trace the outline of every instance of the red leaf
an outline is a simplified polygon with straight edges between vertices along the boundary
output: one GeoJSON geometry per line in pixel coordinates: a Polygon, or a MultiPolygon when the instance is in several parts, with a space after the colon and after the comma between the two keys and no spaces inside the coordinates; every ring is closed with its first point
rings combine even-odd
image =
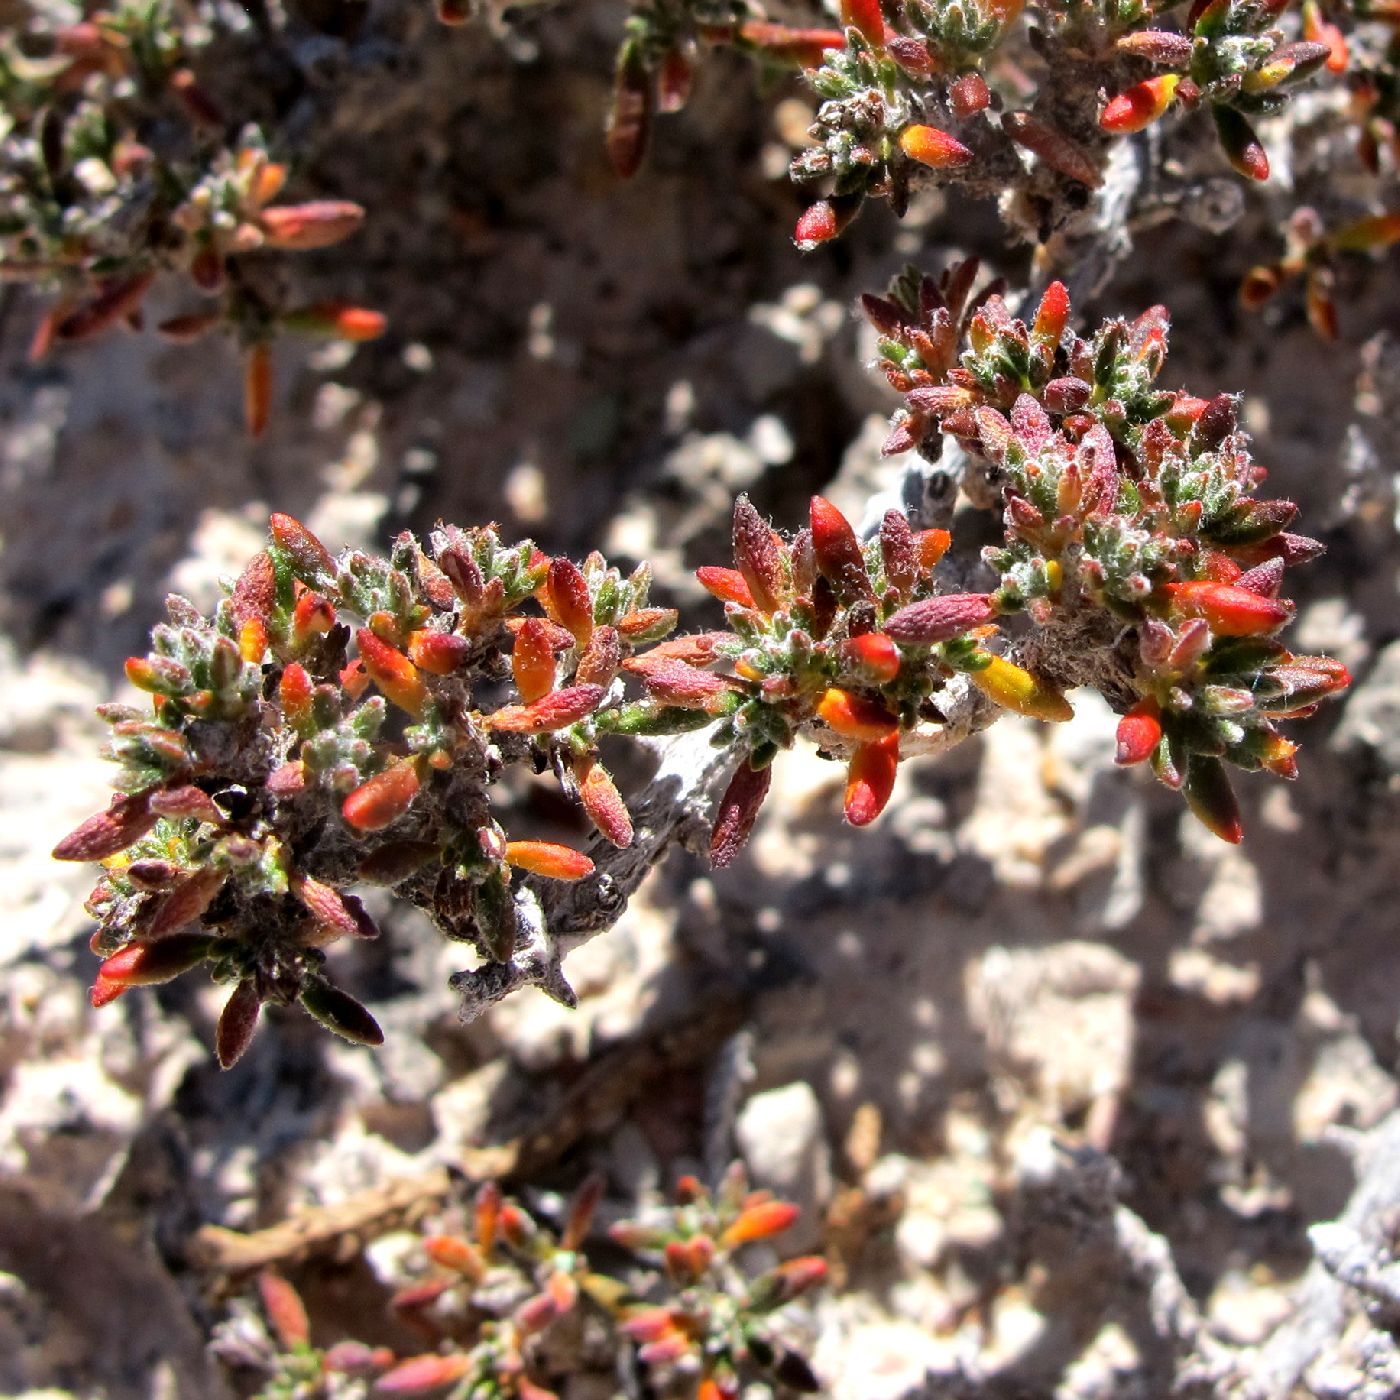
{"type": "Polygon", "coordinates": [[[488,718],[489,726],[507,733],[541,734],[569,726],[588,716],[604,698],[604,688],[594,685],[577,685],[550,693],[529,704],[503,707],[488,718]]]}
{"type": "Polygon", "coordinates": [[[813,555],[820,573],[833,585],[841,602],[847,605],[863,601],[873,601],[874,594],[859,543],[851,526],[839,509],[823,497],[813,496],[810,503],[810,524],[813,555]]]}
{"type": "Polygon", "coordinates": [[[246,978],[237,985],[222,1011],[216,1028],[215,1043],[216,1056],[221,1067],[226,1070],[232,1067],[244,1054],[256,1030],[260,1013],[261,999],[254,982],[246,978]]]}
{"type": "Polygon", "coordinates": [[[857,749],[849,764],[844,806],[845,815],[850,824],[858,827],[867,825],[876,819],[887,805],[894,785],[899,759],[899,735],[893,734],[879,741],[863,744],[857,749]]]}
{"type": "Polygon", "coordinates": [[[157,823],[158,815],[150,810],[150,798],[154,789],[146,789],[137,793],[114,799],[107,810],[89,818],[60,842],[52,852],[52,859],[64,861],[91,861],[102,860],[126,848],[148,832],[157,823]]]}
{"type": "Polygon", "coordinates": [[[1121,765],[1132,765],[1148,760],[1162,738],[1162,729],[1159,706],[1152,699],[1143,699],[1119,720],[1116,735],[1117,747],[1115,762],[1121,765]]]}
{"type": "Polygon", "coordinates": [[[289,1350],[309,1342],[310,1332],[309,1320],[300,1295],[288,1281],[275,1273],[265,1272],[258,1278],[258,1287],[264,1311],[281,1345],[289,1350]]]}
{"type": "Polygon", "coordinates": [[[987,594],[946,594],[916,602],[899,611],[887,620],[883,630],[898,643],[930,645],[950,640],[993,621],[998,615],[992,596],[987,594]]]}
{"type": "Polygon", "coordinates": [[[710,857],[713,868],[724,868],[730,864],[748,839],[771,783],[771,767],[753,770],[747,757],[741,760],[719,804],[711,838],[710,857]]]}
{"type": "Polygon", "coordinates": [[[393,765],[368,780],[347,797],[342,806],[342,813],[346,823],[360,832],[374,832],[386,828],[407,812],[420,787],[420,780],[412,762],[402,762],[393,765]]]}
{"type": "Polygon", "coordinates": [[[762,518],[744,494],[735,501],[732,534],[735,563],[748,585],[755,607],[767,615],[775,612],[788,601],[789,589],[783,566],[780,548],[771,528],[762,518]]]}

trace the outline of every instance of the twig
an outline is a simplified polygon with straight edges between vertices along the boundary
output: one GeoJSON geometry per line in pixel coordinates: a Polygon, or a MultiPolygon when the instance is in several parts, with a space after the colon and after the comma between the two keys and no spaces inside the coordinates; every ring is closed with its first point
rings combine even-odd
{"type": "Polygon", "coordinates": [[[660,759],[658,770],[633,811],[634,841],[622,849],[598,841],[592,851],[597,875],[578,884],[525,882],[517,891],[517,908],[525,938],[510,963],[493,963],[457,973],[451,983],[461,996],[460,1018],[468,1023],[521,986],[535,985],[565,1005],[575,1005],[575,996],[561,969],[565,955],[613,925],[651,868],[660,861],[674,841],[686,842],[705,826],[712,803],[727,779],[732,760],[727,750],[712,744],[707,730],[664,740],[646,741],[660,759]]]}

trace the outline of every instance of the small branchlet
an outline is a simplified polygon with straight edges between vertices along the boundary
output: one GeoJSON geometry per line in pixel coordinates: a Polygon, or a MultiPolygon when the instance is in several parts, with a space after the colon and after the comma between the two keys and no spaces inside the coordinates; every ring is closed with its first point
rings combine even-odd
{"type": "Polygon", "coordinates": [[[221,326],[233,332],[243,348],[247,423],[255,436],[266,426],[271,390],[269,345],[279,331],[357,342],[376,337],[385,327],[381,314],[342,302],[289,305],[262,268],[274,253],[326,248],[355,233],[366,214],[357,203],[325,199],[280,203],[289,168],[271,157],[262,131],[220,111],[197,78],[200,27],[182,25],[166,0],[120,0],[76,23],[55,26],[37,8],[22,41],[14,32],[0,38],[0,95],[5,119],[0,151],[0,276],[37,285],[52,297],[30,345],[34,360],[60,345],[87,340],[119,325],[140,326],[145,298],[159,274],[176,274],[199,303],[159,324],[159,332],[182,343],[221,326]]]}
{"type": "Polygon", "coordinates": [[[1012,316],[996,295],[967,310],[957,293],[968,280],[965,271],[953,288],[907,277],[868,309],[882,333],[882,367],[907,404],[896,420],[892,446],[936,450],[936,434],[951,434],[1001,482],[1006,541],[984,555],[1001,580],[991,596],[1000,612],[1024,612],[1033,628],[1028,647],[1056,678],[1096,685],[1121,712],[1119,762],[1150,761],[1159,779],[1184,794],[1193,812],[1222,839],[1239,841],[1242,827],[1224,765],[1294,777],[1296,746],[1279,732],[1279,721],[1302,716],[1350,683],[1345,667],[1330,658],[1295,656],[1276,637],[1294,611],[1280,596],[1286,566],[1316,557],[1322,545],[1289,531],[1298,510],[1292,502],[1255,497],[1265,472],[1254,462],[1229,394],[1207,400],[1155,387],[1167,353],[1168,313],[1156,306],[1131,323],[1110,320],[1088,341],[1067,330],[1070,303],[1060,283],[1049,287],[1030,326],[1012,316]],[[1102,641],[1086,652],[1085,637],[1102,641]]]}
{"type": "Polygon", "coordinates": [[[594,1215],[602,1197],[602,1180],[590,1177],[571,1198],[557,1231],[542,1223],[490,1182],[479,1189],[458,1230],[424,1235],[416,1279],[397,1290],[389,1305],[399,1321],[423,1338],[425,1350],[409,1356],[347,1340],[323,1350],[313,1345],[307,1312],[293,1286],[277,1274],[263,1274],[258,1283],[266,1340],[215,1343],[226,1360],[263,1373],[262,1400],[331,1398],[351,1379],[373,1383],[374,1395],[490,1396],[497,1400],[553,1400],[569,1377],[603,1369],[620,1352],[626,1351],[656,1381],[679,1380],[696,1400],[734,1400],[743,1385],[766,1381],[775,1393],[818,1389],[809,1365],[781,1339],[787,1306],[825,1281],[826,1263],[818,1257],[791,1258],[754,1277],[741,1260],[745,1244],[778,1236],[794,1222],[798,1208],[747,1187],[741,1167],[734,1167],[715,1201],[691,1178],[681,1182],[674,1207],[645,1223],[623,1222],[609,1231],[614,1267],[608,1271],[590,1261],[594,1215]],[[625,1268],[615,1267],[618,1246],[632,1257],[625,1268]]]}
{"type": "Polygon", "coordinates": [[[548,880],[587,880],[594,863],[580,852],[553,842],[509,839],[491,815],[489,789],[510,761],[555,771],[611,844],[631,843],[631,816],[596,750],[601,714],[620,708],[619,668],[635,649],[669,632],[677,615],[648,605],[649,572],[644,566],[625,578],[594,555],[582,565],[546,558],[528,544],[505,547],[492,529],[439,529],[428,551],[402,535],[388,560],[349,550],[337,559],[292,517],[276,515],[268,548],[254,557],[210,619],[174,596],[148,655],[128,661],[127,678],[152,698],[151,713],[106,706],[120,797],[58,845],[58,859],[102,860],[106,868],[88,906],[101,925],[92,946],[103,958],[92,998],[98,1004],[201,964],[232,992],[215,1043],[225,1066],[243,1054],[264,1002],[296,1003],[329,1029],[354,1043],[378,1044],[381,1032],[367,1011],[325,979],[325,946],[345,937],[374,937],[376,930],[350,885],[382,884],[429,911],[447,936],[473,944],[487,961],[510,961],[519,935],[512,872],[548,880]],[[521,615],[526,602],[537,602],[543,615],[521,615]]]}
{"type": "Polygon", "coordinates": [[[1383,250],[1400,241],[1400,212],[1385,212],[1363,216],[1327,232],[1315,210],[1306,206],[1296,210],[1287,226],[1285,256],[1275,261],[1255,266],[1245,275],[1240,288],[1240,302],[1248,310],[1258,310],[1295,279],[1303,281],[1306,316],[1315,333],[1326,342],[1336,341],[1340,333],[1339,317],[1333,293],[1337,266],[1345,256],[1383,250]]]}
{"type": "Polygon", "coordinates": [[[1281,27],[1282,4],[1237,0],[1195,4],[1182,32],[1154,27],[1160,7],[1145,0],[1103,0],[1089,4],[1036,3],[1028,7],[1035,24],[1030,46],[1055,60],[1061,79],[1051,101],[1025,91],[1021,0],[923,0],[885,8],[870,0],[863,23],[854,3],[845,6],[846,44],[828,51],[807,79],[822,103],[811,133],[815,145],[797,156],[791,167],[795,180],[826,182],[832,194],[818,209],[844,208],[845,219],[808,218],[797,234],[805,248],[835,235],[867,195],[885,196],[902,212],[913,181],[961,185],[976,194],[996,194],[1021,172],[1019,149],[1062,180],[1092,188],[1100,184],[1110,138],[1139,132],[1174,106],[1210,108],[1224,153],[1235,170],[1255,180],[1268,178],[1268,162],[1250,120],[1280,110],[1289,89],[1323,68],[1334,56],[1335,44],[1316,21],[1281,27]],[[1003,94],[1018,103],[1030,98],[1029,108],[1003,111],[1003,94]]]}
{"type": "Polygon", "coordinates": [[[568,1000],[557,966],[540,965],[540,903],[522,907],[518,881],[591,881],[608,850],[633,843],[633,816],[599,753],[604,736],[664,736],[705,729],[735,764],[712,827],[712,863],[730,864],[755,825],[775,757],[804,736],[846,764],[845,816],[854,827],[871,823],[890,800],[901,752],[950,746],[1004,710],[1055,723],[1072,717],[1067,689],[1093,685],[1119,710],[1118,761],[1148,762],[1215,834],[1238,842],[1242,827],[1225,766],[1295,776],[1295,745],[1278,729],[1350,683],[1340,662],[1292,653],[1276,637],[1294,611],[1280,596],[1286,568],[1320,553],[1319,543],[1291,532],[1296,506],[1255,496],[1261,477],[1229,394],[1206,400],[1156,387],[1168,347],[1165,309],[1106,323],[1088,341],[1070,331],[1068,294],[1053,283],[1028,326],[992,290],[973,297],[976,267],[964,263],[937,281],[909,271],[867,303],[886,377],[905,396],[886,449],[936,452],[943,434],[956,436],[986,478],[964,483],[1003,510],[1004,542],[983,552],[992,574],[986,591],[946,590],[937,568],[952,539],[890,510],[866,542],[829,500],[812,497],[808,525],[785,539],[741,496],[733,509],[733,565],[699,568],[699,582],[725,605],[726,629],[673,636],[677,612],[651,604],[649,567],[624,575],[593,553],[580,564],[502,542],[494,528],[438,527],[425,547],[405,532],[385,560],[352,549],[336,557],[294,518],[274,514],[269,538],[209,618],[173,595],[149,653],[126,663],[128,680],[151,696],[150,711],[106,705],[117,797],[57,845],[56,858],[104,863],[88,908],[99,922],[94,1006],[202,965],[231,992],[215,1038],[219,1061],[232,1065],[250,1042],[263,1002],[294,1004],[352,1043],[379,1043],[373,1016],[326,977],[325,947],[377,932],[353,888],[378,883],[426,911],[446,936],[568,1000]],[[550,841],[510,838],[492,813],[491,790],[511,763],[554,773],[600,834],[592,856],[550,841]]]}
{"type": "Polygon", "coordinates": [[[1330,17],[1312,0],[1294,15],[1281,0],[1199,0],[1174,28],[1170,7],[1147,0],[915,0],[841,0],[841,29],[793,28],[768,22],[739,0],[645,0],[634,8],[618,58],[607,148],[617,173],[629,177],[639,169],[655,115],[684,105],[695,59],[705,47],[733,46],[767,62],[800,68],[819,103],[808,146],[790,164],[794,180],[824,186],[824,194],[800,217],[794,238],[806,250],[839,235],[869,196],[886,197],[901,214],[914,186],[931,183],[953,185],[982,198],[1033,188],[1039,237],[1069,216],[1102,181],[1113,140],[1140,132],[1172,110],[1208,110],[1225,161],[1248,180],[1267,180],[1270,164],[1253,124],[1281,110],[1292,91],[1312,77],[1347,74],[1360,135],[1359,159],[1372,171],[1395,142],[1396,84],[1394,51],[1375,61],[1390,15],[1382,5],[1341,6],[1330,17]],[[1347,34],[1366,31],[1354,59],[1347,34]]]}

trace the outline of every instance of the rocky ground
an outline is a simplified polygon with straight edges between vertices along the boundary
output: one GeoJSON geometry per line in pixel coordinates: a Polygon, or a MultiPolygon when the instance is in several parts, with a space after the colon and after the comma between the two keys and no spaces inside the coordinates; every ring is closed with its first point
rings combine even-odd
{"type": "Polygon", "coordinates": [[[716,60],[686,114],[663,121],[650,169],[629,187],[608,175],[598,135],[618,14],[605,6],[527,24],[510,39],[433,29],[428,7],[380,4],[353,37],[311,30],[276,60],[306,80],[284,123],[309,141],[305,185],[370,207],[357,244],[308,264],[307,285],[384,308],[390,333],[350,354],[279,349],[275,425],[257,445],[242,436],[234,352],[122,334],[35,366],[24,359],[37,302],[9,287],[0,301],[0,618],[0,916],[0,1392],[28,1395],[225,1397],[247,1389],[205,1350],[238,1285],[233,1259],[197,1231],[294,1228],[257,1241],[307,1290],[318,1335],[387,1337],[382,1291],[354,1245],[440,1203],[444,1167],[547,1191],[603,1169],[616,1210],[732,1153],[806,1209],[796,1248],[826,1248],[838,1283],[811,1312],[815,1369],[837,1398],[1400,1395],[1389,1233],[1400,1216],[1396,1059],[1400,977],[1400,619],[1395,474],[1400,458],[1400,288],[1387,265],[1349,269],[1338,345],[1317,342],[1293,299],[1246,318],[1233,301],[1244,268],[1278,249],[1278,211],[1317,190],[1323,111],[1291,133],[1299,157],[1223,236],[1181,217],[1181,194],[1142,193],[1135,245],[1080,313],[1129,313],[1165,300],[1175,315],[1168,384],[1243,391],[1259,457],[1330,553],[1300,579],[1297,642],[1344,659],[1358,680],[1344,703],[1306,723],[1299,783],[1248,783],[1246,844],[1227,848],[1192,823],[1169,793],[1111,765],[1112,716],[1091,696],[1053,732],[1009,718],[936,765],[906,765],[892,810],[864,834],[839,821],[839,770],[809,754],[785,758],[756,840],[722,876],[678,850],[655,872],[619,923],[570,959],[576,1012],[527,991],[465,1028],[447,986],[453,951],[402,913],[344,963],[387,1031],[378,1053],[333,1043],[294,1012],[274,1017],[236,1070],[221,1075],[209,1055],[214,1001],[178,985],[91,1012],[86,870],[53,865],[47,852],[107,791],[94,704],[122,692],[121,669],[173,588],[205,605],[259,542],[270,508],[298,514],[329,543],[381,544],[403,525],[496,520],[547,548],[652,559],[664,592],[695,605],[690,569],[722,559],[730,502],[743,489],[786,525],[819,488],[856,512],[905,468],[877,457],[890,395],[864,370],[854,300],[912,258],[935,268],[960,248],[1024,278],[1026,253],[1004,248],[989,210],[925,200],[902,225],[876,209],[835,249],[802,257],[785,236],[802,202],[780,175],[805,122],[796,89],[757,93],[740,63],[716,60]]]}

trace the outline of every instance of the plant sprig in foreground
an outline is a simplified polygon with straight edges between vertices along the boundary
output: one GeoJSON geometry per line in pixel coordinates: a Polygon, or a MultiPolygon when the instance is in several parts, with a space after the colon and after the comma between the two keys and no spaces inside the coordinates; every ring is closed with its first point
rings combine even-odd
{"type": "Polygon", "coordinates": [[[422,1338],[427,1349],[409,1356],[347,1340],[322,1349],[313,1344],[306,1309],[290,1282],[270,1272],[258,1279],[265,1334],[257,1341],[226,1327],[214,1348],[227,1362],[263,1373],[262,1400],[325,1400],[352,1395],[445,1395],[461,1400],[556,1400],[555,1387],[571,1375],[613,1372],[618,1354],[629,1354],[656,1394],[700,1400],[735,1400],[744,1385],[767,1384],[769,1393],[815,1392],[817,1383],[805,1359],[784,1340],[786,1308],[826,1279],[826,1262],[817,1256],[790,1258],[755,1275],[744,1264],[745,1245],[778,1237],[798,1218],[797,1207],[749,1187],[742,1168],[736,1164],[713,1196],[692,1176],[679,1182],[672,1206],[644,1220],[619,1222],[608,1233],[613,1261],[607,1266],[592,1263],[593,1218],[602,1194],[602,1180],[590,1177],[575,1194],[556,1233],[488,1182],[478,1190],[460,1230],[424,1235],[415,1278],[390,1300],[393,1314],[422,1338]]]}
{"type": "Polygon", "coordinates": [[[828,500],[812,498],[809,525],[784,538],[741,496],[733,511],[733,565],[700,568],[699,581],[725,604],[726,629],[671,636],[678,614],[651,602],[648,567],[624,574],[593,553],[580,565],[482,528],[438,527],[424,545],[405,532],[384,559],[351,549],[337,556],[285,514],[211,617],[173,596],[149,654],[127,662],[128,680],[151,696],[150,710],[105,705],[118,796],[57,846],[56,858],[104,863],[88,907],[97,920],[95,1006],[202,965],[230,990],[215,1044],[225,1066],[244,1053],[264,1003],[296,1004],[342,1038],[373,1045],[382,1035],[371,1014],[327,977],[326,946],[377,932],[354,889],[378,884],[425,911],[447,938],[473,947],[481,965],[467,976],[505,990],[528,981],[571,1003],[545,914],[544,884],[604,879],[592,856],[558,843],[511,836],[494,811],[491,793],[510,767],[551,773],[593,822],[601,851],[633,844],[634,815],[603,759],[603,743],[706,730],[732,772],[713,821],[711,860],[728,865],[753,830],[776,757],[804,737],[846,764],[845,817],[856,827],[873,821],[889,801],[901,757],[954,744],[1009,710],[1051,723],[1070,719],[1073,688],[1096,688],[1118,712],[1117,761],[1145,763],[1223,840],[1243,836],[1229,768],[1294,777],[1296,745],[1280,729],[1350,683],[1338,661],[1291,653],[1278,637],[1294,610],[1281,595],[1287,568],[1318,555],[1321,545],[1292,531],[1296,505],[1255,494],[1263,479],[1229,394],[1205,399],[1156,387],[1168,347],[1165,309],[1106,323],[1087,341],[1070,331],[1066,290],[1053,283],[1027,325],[995,295],[972,296],[976,269],[962,264],[938,281],[909,272],[865,308],[880,333],[880,366],[903,398],[886,449],[936,454],[949,436],[965,450],[967,494],[1001,509],[1003,542],[984,551],[982,591],[949,590],[939,563],[954,541],[891,510],[866,542],[828,500]]]}

